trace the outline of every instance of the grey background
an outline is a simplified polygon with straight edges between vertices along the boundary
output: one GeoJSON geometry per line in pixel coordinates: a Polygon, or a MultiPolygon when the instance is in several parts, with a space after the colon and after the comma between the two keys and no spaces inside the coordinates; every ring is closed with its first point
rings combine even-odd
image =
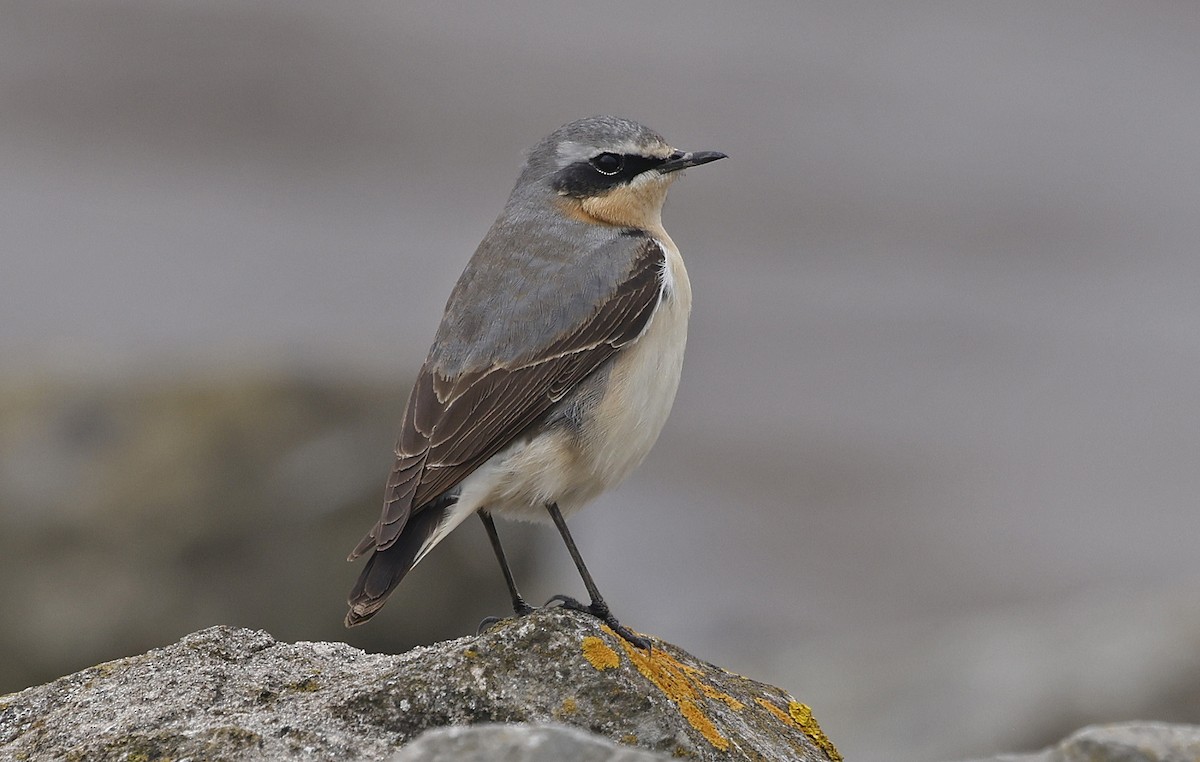
{"type": "MultiPolygon", "coordinates": [[[[687,363],[674,414],[647,465],[572,523],[592,570],[621,618],[735,671],[782,685],[808,704],[849,760],[931,760],[1038,744],[1081,722],[1144,718],[1200,721],[1200,552],[1200,298],[1200,5],[1162,2],[485,4],[42,0],[0,3],[0,424],[0,513],[30,554],[1,571],[17,584],[0,599],[12,664],[69,655],[19,680],[41,679],[167,641],[206,623],[253,624],[289,639],[335,638],[391,650],[466,631],[505,602],[477,526],[467,525],[407,585],[366,634],[340,631],[341,594],[356,573],[340,559],[372,521],[398,414],[456,275],[503,203],[527,147],[561,123],[602,111],[642,120],[683,148],[724,150],[732,158],[690,173],[673,190],[664,221],[687,258],[696,298],[687,363]],[[219,498],[194,510],[226,516],[239,553],[216,544],[202,566],[219,593],[142,626],[147,599],[163,607],[177,592],[120,594],[145,582],[134,566],[121,583],[88,585],[94,566],[65,571],[54,534],[20,533],[35,520],[82,526],[78,464],[35,433],[43,406],[20,412],[34,390],[118,397],[129,415],[142,415],[141,397],[248,377],[364,390],[361,427],[337,430],[280,467],[307,488],[268,494],[272,519],[218,470],[219,498]],[[316,526],[328,548],[289,554],[288,526],[316,526]],[[480,589],[439,582],[438,568],[478,566],[480,589]],[[397,633],[453,604],[462,612],[433,630],[397,633]],[[243,575],[268,582],[275,592],[242,599],[243,575]]],[[[579,584],[550,530],[512,533],[535,599],[579,584]]],[[[150,496],[138,536],[79,546],[99,559],[142,555],[198,519],[150,496]]],[[[168,467],[137,475],[142,485],[170,477],[168,467]]]]}

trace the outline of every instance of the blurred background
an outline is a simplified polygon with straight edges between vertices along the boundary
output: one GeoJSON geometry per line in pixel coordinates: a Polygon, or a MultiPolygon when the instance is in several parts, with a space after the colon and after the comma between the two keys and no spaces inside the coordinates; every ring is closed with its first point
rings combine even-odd
{"type": "MultiPolygon", "coordinates": [[[[572,522],[584,556],[620,618],[739,673],[783,686],[809,705],[849,760],[930,761],[1039,746],[1086,722],[1138,719],[1200,721],[1200,212],[1200,5],[1168,2],[609,3],[593,8],[527,0],[503,5],[296,0],[13,0],[0,4],[0,694],[161,644],[213,623],[260,627],[285,640],[336,640],[390,652],[471,632],[484,615],[506,612],[507,596],[478,521],[465,524],[409,577],[381,616],[352,632],[342,628],[345,595],[358,571],[343,558],[375,519],[403,404],[455,278],[504,202],[527,148],[561,123],[604,111],[642,120],[685,149],[720,149],[731,156],[676,184],[664,220],[686,256],[696,296],[688,358],[673,416],[646,466],[572,522]]],[[[583,590],[552,528],[501,525],[530,600],[583,590]]]]}

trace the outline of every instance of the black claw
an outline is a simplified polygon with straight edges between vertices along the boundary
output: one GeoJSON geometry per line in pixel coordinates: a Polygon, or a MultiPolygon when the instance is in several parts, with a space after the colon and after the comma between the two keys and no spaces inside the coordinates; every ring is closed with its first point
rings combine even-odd
{"type": "Polygon", "coordinates": [[[627,627],[619,623],[615,618],[610,616],[605,622],[611,629],[632,645],[644,651],[652,651],[652,645],[649,640],[635,633],[627,627]]]}
{"type": "Polygon", "coordinates": [[[640,649],[649,651],[653,649],[649,640],[637,634],[619,622],[611,612],[606,604],[602,601],[586,605],[573,598],[563,595],[555,595],[546,602],[547,606],[557,602],[565,609],[587,613],[600,620],[626,641],[640,649]]]}
{"type": "MultiPolygon", "coordinates": [[[[514,616],[517,618],[527,615],[536,610],[519,597],[513,601],[514,616]]],[[[477,630],[477,634],[481,634],[503,620],[503,617],[493,616],[488,616],[481,621],[477,630]]]]}
{"type": "Polygon", "coordinates": [[[555,595],[546,601],[545,606],[550,606],[555,603],[560,603],[562,608],[589,613],[591,612],[588,606],[583,604],[576,599],[565,595],[555,595]]]}

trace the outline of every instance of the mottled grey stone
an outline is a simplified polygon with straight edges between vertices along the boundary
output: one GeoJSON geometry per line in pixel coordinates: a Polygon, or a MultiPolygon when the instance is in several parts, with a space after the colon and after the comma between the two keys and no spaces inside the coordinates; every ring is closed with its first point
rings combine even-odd
{"type": "Polygon", "coordinates": [[[369,654],[340,643],[279,643],[265,632],[216,626],[190,635],[171,646],[103,664],[0,699],[0,759],[155,760],[166,759],[283,760],[382,759],[430,728],[497,723],[561,723],[575,726],[617,743],[696,760],[828,761],[841,759],[805,706],[780,689],[725,672],[655,638],[650,654],[631,647],[589,615],[551,608],[517,620],[506,620],[484,634],[434,644],[394,656],[369,654]]]}
{"type": "Polygon", "coordinates": [[[1003,755],[976,762],[1197,762],[1200,758],[1200,726],[1157,723],[1124,723],[1085,727],[1057,745],[1033,754],[1023,755],[1003,755]]]}

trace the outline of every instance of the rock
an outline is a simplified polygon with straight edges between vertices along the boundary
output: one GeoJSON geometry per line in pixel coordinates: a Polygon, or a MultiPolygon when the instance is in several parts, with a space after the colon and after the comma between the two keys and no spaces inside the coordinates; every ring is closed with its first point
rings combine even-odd
{"type": "Polygon", "coordinates": [[[518,723],[514,724],[491,724],[437,728],[426,731],[390,758],[388,762],[494,762],[499,759],[527,762],[561,762],[566,759],[575,762],[669,762],[674,757],[624,746],[578,729],[563,725],[518,723]]]}
{"type": "Polygon", "coordinates": [[[1125,723],[1085,727],[1057,745],[1034,754],[1026,755],[1004,755],[977,762],[1194,762],[1200,758],[1200,726],[1157,723],[1125,723]]]}
{"type": "MultiPolygon", "coordinates": [[[[280,643],[264,632],[218,626],[197,632],[168,647],[103,664],[0,699],[0,757],[20,759],[154,760],[161,759],[381,759],[430,728],[488,723],[562,723],[576,726],[621,744],[697,760],[841,760],[807,707],[780,689],[721,670],[655,638],[649,654],[632,647],[590,616],[560,609],[544,609],[521,619],[504,621],[483,634],[421,647],[397,656],[368,654],[341,643],[280,643]]],[[[471,736],[453,736],[441,742],[468,743],[471,736]]],[[[559,732],[543,734],[555,743],[565,742],[559,732]]],[[[513,744],[530,743],[538,736],[526,736],[513,744]]]]}

